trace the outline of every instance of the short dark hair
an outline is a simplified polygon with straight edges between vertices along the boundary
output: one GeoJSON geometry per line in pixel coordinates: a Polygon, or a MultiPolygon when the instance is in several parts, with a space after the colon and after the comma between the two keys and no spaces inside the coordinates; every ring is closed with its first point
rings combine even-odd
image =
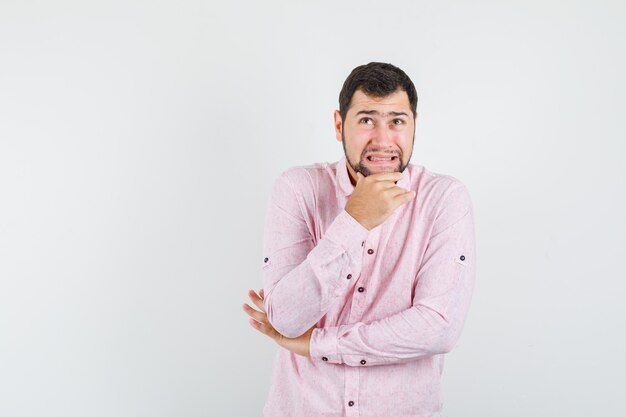
{"type": "Polygon", "coordinates": [[[414,118],[416,117],[416,113],[418,97],[414,84],[404,71],[390,63],[370,62],[370,63],[356,67],[352,71],[345,81],[339,95],[339,110],[341,117],[344,121],[355,91],[362,90],[366,95],[377,97],[385,97],[393,93],[399,88],[407,93],[407,94],[414,118]]]}

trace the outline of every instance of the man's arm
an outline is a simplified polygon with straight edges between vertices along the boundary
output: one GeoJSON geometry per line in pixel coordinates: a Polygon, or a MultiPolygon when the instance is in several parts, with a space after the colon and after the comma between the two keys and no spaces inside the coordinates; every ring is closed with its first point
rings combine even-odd
{"type": "Polygon", "coordinates": [[[249,322],[252,327],[274,340],[280,346],[296,354],[306,357],[310,357],[309,351],[310,345],[310,336],[314,328],[312,327],[302,335],[295,338],[288,338],[276,331],[268,321],[263,304],[265,290],[261,289],[258,294],[254,290],[250,290],[248,294],[252,302],[259,310],[255,309],[246,303],[243,304],[243,309],[250,317],[249,322]]]}
{"type": "Polygon", "coordinates": [[[394,315],[368,324],[362,323],[314,329],[310,341],[310,355],[313,360],[353,366],[366,366],[405,362],[425,356],[445,353],[451,350],[458,340],[468,311],[475,279],[476,258],[473,213],[469,196],[464,186],[460,186],[450,196],[444,209],[435,224],[435,229],[427,248],[418,274],[412,307],[394,315]]]}
{"type": "MultiPolygon", "coordinates": [[[[281,334],[289,338],[294,338],[302,335],[320,320],[338,299],[353,286],[355,279],[347,279],[348,275],[357,275],[361,269],[363,250],[362,243],[370,232],[344,210],[340,212],[326,231],[325,235],[314,245],[313,229],[316,222],[304,211],[303,197],[296,193],[291,181],[294,175],[309,175],[304,172],[290,170],[283,173],[274,183],[265,223],[264,244],[263,281],[265,293],[264,305],[269,323],[281,334]]],[[[311,181],[305,177],[299,178],[295,177],[294,182],[311,181]]]]}
{"type": "MultiPolygon", "coordinates": [[[[406,190],[394,184],[402,177],[400,172],[379,173],[364,177],[358,172],[355,188],[344,208],[337,216],[328,228],[323,238],[313,245],[313,227],[319,227],[313,213],[307,213],[303,198],[296,193],[287,174],[302,175],[294,180],[303,184],[311,180],[305,170],[284,172],[275,183],[266,220],[264,248],[265,254],[263,272],[266,295],[264,304],[269,322],[279,332],[289,338],[294,338],[303,334],[319,320],[354,284],[357,279],[350,279],[361,271],[363,244],[370,230],[382,223],[400,206],[415,198],[415,192],[406,190]]],[[[313,195],[310,204],[316,204],[313,195]]]]}

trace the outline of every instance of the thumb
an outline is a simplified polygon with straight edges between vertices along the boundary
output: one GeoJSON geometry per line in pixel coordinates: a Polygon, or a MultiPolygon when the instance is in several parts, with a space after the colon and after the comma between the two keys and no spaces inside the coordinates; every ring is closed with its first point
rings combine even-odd
{"type": "Polygon", "coordinates": [[[361,174],[362,173],[357,171],[356,174],[356,179],[357,185],[359,181],[365,177],[361,174]]]}

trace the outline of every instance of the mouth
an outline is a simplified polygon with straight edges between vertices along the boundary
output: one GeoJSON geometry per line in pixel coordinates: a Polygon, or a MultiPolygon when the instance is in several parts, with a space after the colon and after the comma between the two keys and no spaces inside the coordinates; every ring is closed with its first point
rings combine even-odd
{"type": "Polygon", "coordinates": [[[371,155],[366,157],[366,158],[370,163],[378,165],[390,164],[391,163],[396,163],[398,159],[398,156],[384,156],[386,157],[379,156],[375,156],[371,155]]]}

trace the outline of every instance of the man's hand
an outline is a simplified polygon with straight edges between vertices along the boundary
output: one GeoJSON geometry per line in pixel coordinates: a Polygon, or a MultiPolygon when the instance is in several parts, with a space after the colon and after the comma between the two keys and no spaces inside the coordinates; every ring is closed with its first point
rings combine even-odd
{"type": "Polygon", "coordinates": [[[304,334],[296,338],[286,338],[272,327],[267,318],[263,302],[265,290],[261,289],[258,296],[254,290],[250,290],[248,294],[254,305],[262,311],[258,311],[244,302],[243,306],[244,311],[250,316],[249,323],[257,330],[276,341],[278,345],[292,352],[305,357],[310,357],[310,339],[314,326],[304,334]]]}
{"type": "Polygon", "coordinates": [[[399,172],[388,172],[372,174],[365,177],[359,172],[357,172],[356,186],[344,209],[356,220],[367,229],[370,230],[384,222],[392,213],[397,207],[410,201],[417,195],[414,191],[409,191],[395,185],[395,182],[399,180],[402,174],[399,172]]]}

